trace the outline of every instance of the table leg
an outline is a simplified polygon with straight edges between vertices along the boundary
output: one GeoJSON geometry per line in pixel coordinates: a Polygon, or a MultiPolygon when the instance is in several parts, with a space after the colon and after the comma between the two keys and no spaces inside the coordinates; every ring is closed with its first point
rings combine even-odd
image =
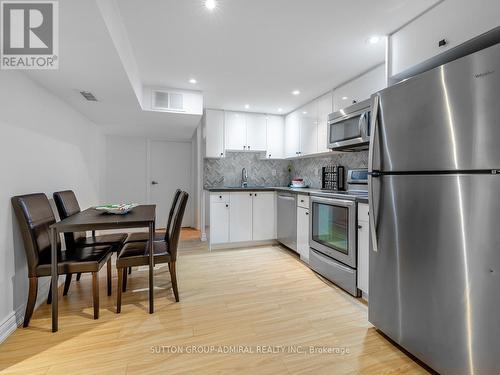
{"type": "Polygon", "coordinates": [[[52,227],[51,232],[51,287],[52,299],[51,303],[52,315],[52,332],[58,332],[58,278],[57,255],[57,239],[58,233],[56,229],[52,227]]]}
{"type": "Polygon", "coordinates": [[[150,314],[154,313],[154,283],[153,279],[154,267],[154,256],[153,249],[154,249],[153,245],[154,235],[154,223],[150,223],[149,228],[149,310],[150,314]]]}

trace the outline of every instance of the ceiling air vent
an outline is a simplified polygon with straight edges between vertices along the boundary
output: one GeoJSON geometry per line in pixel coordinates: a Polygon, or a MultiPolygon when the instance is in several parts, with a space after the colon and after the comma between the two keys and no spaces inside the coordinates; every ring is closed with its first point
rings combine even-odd
{"type": "Polygon", "coordinates": [[[96,97],[90,92],[84,91],[80,91],[80,93],[85,99],[89,101],[93,101],[97,102],[98,101],[96,97]]]}
{"type": "Polygon", "coordinates": [[[153,91],[152,108],[158,110],[184,111],[183,100],[183,96],[181,93],[177,93],[162,91],[153,91]]]}

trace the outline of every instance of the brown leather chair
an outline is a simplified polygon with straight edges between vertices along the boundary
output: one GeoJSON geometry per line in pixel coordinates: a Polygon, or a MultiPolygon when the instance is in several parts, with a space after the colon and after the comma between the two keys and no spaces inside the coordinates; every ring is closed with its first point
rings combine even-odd
{"type": "MultiPolygon", "coordinates": [[[[171,225],[167,230],[170,234],[166,241],[153,241],[154,264],[164,263],[168,263],[171,277],[172,287],[176,302],[179,302],[179,296],[176,275],[176,267],[177,251],[180,235],[182,222],[189,195],[185,192],[181,192],[176,204],[171,225]]],[[[149,242],[133,242],[126,243],[118,255],[116,265],[118,272],[118,285],[122,285],[124,273],[123,270],[128,267],[135,266],[144,266],[149,264],[149,242]]],[[[121,313],[121,302],[122,290],[118,286],[117,291],[117,313],[121,313]]]]}
{"type": "MultiPolygon", "coordinates": [[[[154,241],[167,241],[169,235],[168,231],[171,224],[174,213],[175,207],[181,193],[180,188],[175,191],[168,218],[167,223],[165,228],[165,232],[158,232],[154,234],[154,241]]],[[[130,233],[126,239],[126,243],[133,242],[144,242],[149,240],[149,232],[137,232],[135,233],[130,233]]]]}
{"type": "MultiPolygon", "coordinates": [[[[112,246],[112,251],[118,252],[123,244],[127,237],[126,233],[110,234],[95,236],[94,231],[91,237],[87,237],[87,232],[69,232],[64,234],[65,242],[67,249],[78,247],[99,246],[103,245],[112,246]]],[[[81,210],[75,194],[72,190],[67,190],[53,193],[53,197],[61,220],[80,212],[81,210]]],[[[71,280],[71,275],[65,287],[65,295],[69,288],[71,280]]],[[[108,295],[111,294],[110,286],[108,286],[108,295]]],[[[77,275],[77,280],[79,280],[81,275],[79,272],[77,275]]]]}
{"type": "MultiPolygon", "coordinates": [[[[20,228],[23,239],[28,266],[29,286],[29,292],[24,321],[24,327],[27,327],[32,316],[37,296],[38,282],[39,277],[51,276],[51,257],[50,226],[56,222],[51,206],[45,194],[40,193],[12,197],[11,200],[20,228]]],[[[93,287],[94,319],[98,319],[99,311],[99,297],[98,272],[107,261],[110,267],[111,246],[92,246],[68,250],[61,250],[59,235],[57,239],[58,253],[58,274],[68,275],[80,272],[90,272],[93,276],[93,287]]]]}

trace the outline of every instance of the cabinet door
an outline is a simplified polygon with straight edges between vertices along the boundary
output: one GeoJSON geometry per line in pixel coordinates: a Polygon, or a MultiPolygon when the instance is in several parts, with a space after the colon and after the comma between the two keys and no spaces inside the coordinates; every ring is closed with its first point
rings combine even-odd
{"type": "Polygon", "coordinates": [[[246,150],[246,131],[245,114],[236,112],[225,112],[225,150],[246,150]]]}
{"type": "Polygon", "coordinates": [[[327,148],[328,140],[328,134],[327,136],[328,128],[328,115],[333,112],[333,99],[331,91],[330,93],[326,94],[318,99],[318,132],[317,130],[318,138],[318,152],[321,153],[331,151],[327,148]]]}
{"type": "Polygon", "coordinates": [[[498,16],[500,12],[500,2],[488,0],[456,0],[440,2],[437,6],[411,22],[391,36],[391,52],[390,56],[392,69],[391,76],[400,73],[424,61],[461,44],[498,26],[498,16]],[[439,41],[444,39],[447,43],[443,46],[439,47],[439,41]]]}
{"type": "Polygon", "coordinates": [[[252,203],[253,193],[249,192],[230,192],[229,215],[230,220],[229,231],[229,236],[230,242],[235,242],[252,241],[252,203]]]}
{"type": "Polygon", "coordinates": [[[308,155],[312,154],[317,153],[318,147],[318,105],[317,101],[315,101],[303,107],[299,110],[300,122],[300,155],[308,155]]]}
{"type": "Polygon", "coordinates": [[[301,260],[309,264],[309,209],[301,207],[297,207],[297,249],[300,255],[301,260]]]}
{"type": "Polygon", "coordinates": [[[369,281],[369,222],[367,221],[358,220],[358,271],[357,278],[358,288],[368,295],[369,291],[368,285],[369,281]]]}
{"type": "Polygon", "coordinates": [[[245,114],[246,122],[246,145],[248,150],[262,151],[266,151],[267,141],[267,124],[266,115],[262,114],[245,114]]]}
{"type": "Polygon", "coordinates": [[[276,238],[276,217],[275,196],[275,192],[253,192],[253,241],[270,240],[276,238]]]}
{"type": "Polygon", "coordinates": [[[298,152],[300,147],[300,135],[299,112],[295,111],[286,116],[285,123],[285,157],[294,157],[299,156],[298,152]]]}
{"type": "Polygon", "coordinates": [[[283,116],[272,115],[268,116],[267,123],[267,147],[266,158],[280,159],[285,157],[284,149],[285,121],[283,116]]]}
{"type": "Polygon", "coordinates": [[[229,204],[224,202],[219,202],[215,203],[211,203],[210,208],[210,243],[215,244],[225,243],[229,242],[229,204]]]}
{"type": "Polygon", "coordinates": [[[224,112],[219,110],[206,110],[205,115],[205,137],[206,141],[205,148],[205,157],[212,158],[219,158],[224,156],[224,112]]]}

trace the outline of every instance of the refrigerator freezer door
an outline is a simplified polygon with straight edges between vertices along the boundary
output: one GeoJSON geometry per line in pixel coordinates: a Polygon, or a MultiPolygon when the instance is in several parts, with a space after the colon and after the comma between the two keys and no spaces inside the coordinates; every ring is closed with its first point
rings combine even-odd
{"type": "Polygon", "coordinates": [[[377,93],[380,100],[377,133],[373,135],[377,141],[375,145],[373,169],[384,172],[399,171],[428,171],[490,169],[500,168],[500,44],[489,48],[434,69],[377,93]]]}
{"type": "Polygon", "coordinates": [[[410,352],[441,374],[500,374],[500,326],[498,322],[500,307],[500,233],[499,224],[500,200],[500,175],[468,175],[395,175],[373,178],[372,184],[375,198],[379,203],[375,209],[376,235],[378,251],[370,251],[370,288],[369,321],[410,352]]]}

